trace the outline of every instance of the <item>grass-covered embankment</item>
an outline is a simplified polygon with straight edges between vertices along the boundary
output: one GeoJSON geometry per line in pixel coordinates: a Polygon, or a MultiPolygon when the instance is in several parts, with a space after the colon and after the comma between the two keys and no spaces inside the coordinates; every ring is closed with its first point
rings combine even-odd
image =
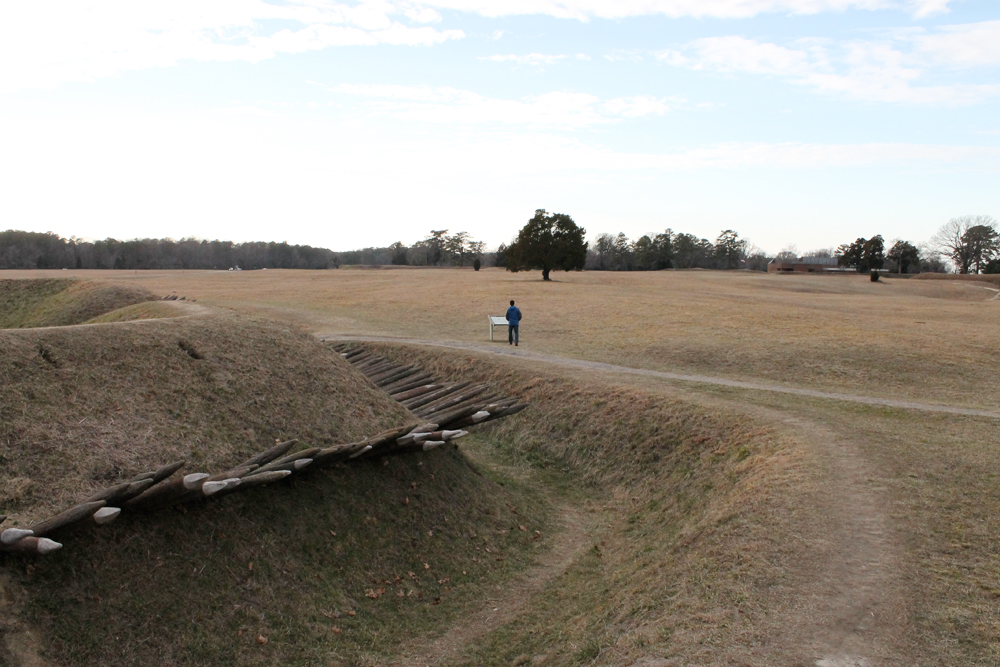
{"type": "Polygon", "coordinates": [[[96,281],[68,279],[47,279],[13,280],[0,280],[0,329],[74,325],[83,323],[116,310],[156,299],[154,295],[141,288],[96,281]]]}
{"type": "Polygon", "coordinates": [[[923,273],[912,276],[914,279],[923,280],[944,280],[991,283],[996,286],[1000,287],[1000,274],[952,274],[930,273],[923,273]]]}
{"type": "MultiPolygon", "coordinates": [[[[65,548],[41,559],[0,554],[0,664],[24,665],[41,658],[55,665],[151,665],[379,664],[401,644],[452,622],[461,612],[527,564],[547,540],[534,540],[517,525],[545,530],[546,500],[529,488],[476,472],[453,446],[423,454],[353,462],[211,502],[140,515],[126,513],[112,525],[55,535],[65,548]]],[[[0,331],[0,514],[11,515],[4,527],[24,525],[68,507],[98,489],[176,459],[188,459],[186,472],[222,470],[281,439],[296,437],[308,446],[348,442],[415,419],[335,355],[300,330],[264,320],[214,316],[112,325],[0,331]]]]}
{"type": "Polygon", "coordinates": [[[542,469],[566,471],[597,518],[592,547],[547,591],[533,599],[528,611],[473,646],[458,664],[479,665],[529,664],[533,659],[546,665],[627,664],[648,656],[679,656],[684,664],[721,664],[750,655],[763,644],[770,658],[808,655],[808,647],[780,645],[777,625],[790,555],[785,517],[791,497],[805,476],[804,451],[777,429],[737,411],[670,392],[635,389],[603,378],[564,375],[512,361],[485,360],[466,354],[381,345],[382,352],[431,368],[444,376],[460,375],[483,381],[532,403],[529,419],[499,423],[486,429],[505,457],[542,469]]]}

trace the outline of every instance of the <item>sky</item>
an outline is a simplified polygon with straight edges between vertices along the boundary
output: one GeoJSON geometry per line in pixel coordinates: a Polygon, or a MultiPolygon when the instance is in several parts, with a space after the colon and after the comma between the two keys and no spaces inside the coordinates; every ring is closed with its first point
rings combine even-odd
{"type": "Polygon", "coordinates": [[[925,242],[952,216],[1000,214],[1000,3],[995,0],[177,0],[171,2],[7,0],[0,5],[0,227],[95,239],[156,237],[283,241],[342,250],[419,241],[433,229],[468,232],[491,247],[510,240],[537,209],[569,214],[589,235],[623,232],[632,239],[669,228],[713,240],[727,228],[768,252],[834,247],[862,236],[925,242]]]}

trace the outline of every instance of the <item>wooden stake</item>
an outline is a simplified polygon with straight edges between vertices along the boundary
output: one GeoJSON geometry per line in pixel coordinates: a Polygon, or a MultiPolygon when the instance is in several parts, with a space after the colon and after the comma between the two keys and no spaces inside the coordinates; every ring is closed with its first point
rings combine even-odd
{"type": "Polygon", "coordinates": [[[0,545],[10,546],[25,538],[33,535],[32,531],[27,529],[9,528],[0,533],[0,545]]]}
{"type": "Polygon", "coordinates": [[[399,365],[395,362],[385,360],[387,361],[371,364],[360,369],[369,379],[373,375],[377,375],[389,370],[396,369],[399,365]]]}
{"type": "Polygon", "coordinates": [[[210,476],[207,481],[216,481],[225,480],[233,478],[242,478],[261,467],[255,464],[245,465],[220,473],[210,476]]]}
{"type": "Polygon", "coordinates": [[[402,373],[406,373],[419,371],[420,369],[412,365],[393,364],[392,368],[378,373],[373,373],[369,375],[369,379],[380,385],[388,378],[397,377],[402,373]]]}
{"type": "Polygon", "coordinates": [[[462,390],[473,383],[470,381],[465,381],[454,385],[447,386],[438,391],[409,400],[401,402],[407,409],[412,410],[421,407],[446,396],[453,394],[462,390]]]}
{"type": "Polygon", "coordinates": [[[256,455],[245,461],[237,467],[242,467],[252,465],[257,465],[262,466],[284,455],[298,442],[295,438],[294,439],[279,443],[272,447],[256,455]]]}
{"type": "Polygon", "coordinates": [[[264,485],[284,478],[293,473],[288,470],[276,470],[272,471],[252,474],[245,477],[241,478],[241,483],[236,489],[242,490],[256,486],[264,485]]]}
{"type": "Polygon", "coordinates": [[[317,464],[325,465],[348,458],[362,450],[368,447],[367,451],[380,448],[385,444],[391,442],[414,429],[415,425],[411,424],[382,432],[359,442],[333,446],[322,449],[313,457],[317,464]]]}
{"type": "Polygon", "coordinates": [[[526,403],[522,403],[504,409],[490,415],[485,421],[490,421],[515,414],[530,406],[526,403]]]}
{"type": "Polygon", "coordinates": [[[418,409],[410,409],[420,416],[426,417],[431,414],[441,412],[449,408],[453,408],[478,396],[487,390],[487,385],[474,385],[461,392],[456,395],[447,396],[422,406],[418,409]]]}
{"type": "MultiPolygon", "coordinates": [[[[437,417],[442,429],[455,429],[462,428],[479,422],[473,421],[466,423],[463,420],[472,416],[481,411],[483,406],[476,404],[461,408],[458,408],[453,412],[437,417]]],[[[481,417],[480,421],[486,417],[481,417]]]]}
{"type": "Polygon", "coordinates": [[[103,507],[93,514],[93,519],[97,525],[104,525],[113,521],[120,515],[121,509],[117,507],[103,507]]]}
{"type": "Polygon", "coordinates": [[[105,506],[106,502],[104,500],[84,503],[78,505],[54,516],[44,521],[35,524],[29,527],[34,536],[41,537],[53,531],[67,526],[92,516],[99,509],[105,506]]]}
{"type": "Polygon", "coordinates": [[[156,470],[153,474],[152,479],[154,484],[158,483],[163,480],[169,477],[186,465],[187,461],[185,460],[181,460],[162,467],[156,470]]]}
{"type": "Polygon", "coordinates": [[[123,483],[107,488],[85,499],[85,502],[91,502],[99,500],[104,500],[108,502],[113,502],[126,492],[130,486],[130,482],[123,482],[123,483]]]}
{"type": "Polygon", "coordinates": [[[417,376],[423,374],[422,369],[411,366],[404,370],[400,370],[393,374],[383,376],[377,380],[373,380],[379,388],[385,389],[385,387],[390,386],[398,382],[406,380],[417,376]]]}
{"type": "Polygon", "coordinates": [[[16,552],[45,555],[61,548],[63,545],[47,538],[41,538],[28,536],[10,545],[5,546],[4,549],[16,552]]]}
{"type": "Polygon", "coordinates": [[[390,395],[395,401],[402,403],[407,400],[413,398],[441,389],[443,385],[430,383],[431,384],[423,384],[416,387],[401,391],[395,394],[390,395]]]}
{"type": "Polygon", "coordinates": [[[364,360],[359,362],[354,366],[364,373],[369,370],[385,363],[387,360],[383,357],[376,355],[374,355],[364,360]]]}
{"type": "Polygon", "coordinates": [[[467,407],[475,404],[480,406],[484,406],[495,399],[495,395],[489,394],[484,394],[480,391],[475,391],[456,397],[450,397],[434,406],[426,406],[415,411],[420,416],[428,419],[437,421],[440,416],[457,409],[467,407]]]}
{"type": "MultiPolygon", "coordinates": [[[[491,414],[485,410],[476,410],[475,406],[454,414],[456,415],[444,424],[451,428],[466,428],[486,420],[491,414]]],[[[446,418],[442,418],[443,423],[446,418]]]]}
{"type": "Polygon", "coordinates": [[[154,504],[167,504],[179,501],[183,499],[200,495],[201,486],[209,476],[207,473],[192,473],[179,478],[171,479],[145,491],[126,502],[125,506],[132,508],[146,506],[154,504]]]}
{"type": "Polygon", "coordinates": [[[117,504],[123,503],[142,494],[144,492],[154,486],[152,478],[148,478],[130,483],[127,489],[122,493],[115,497],[107,499],[108,502],[114,502],[117,504]]]}
{"type": "Polygon", "coordinates": [[[395,394],[400,394],[419,387],[433,384],[434,379],[432,375],[428,373],[420,373],[420,374],[412,376],[388,385],[380,387],[392,397],[396,398],[395,394]]]}
{"type": "Polygon", "coordinates": [[[259,472],[266,472],[276,470],[288,470],[293,471],[304,466],[294,466],[296,461],[309,458],[311,463],[312,457],[321,451],[314,447],[291,454],[281,458],[258,469],[259,472]]]}

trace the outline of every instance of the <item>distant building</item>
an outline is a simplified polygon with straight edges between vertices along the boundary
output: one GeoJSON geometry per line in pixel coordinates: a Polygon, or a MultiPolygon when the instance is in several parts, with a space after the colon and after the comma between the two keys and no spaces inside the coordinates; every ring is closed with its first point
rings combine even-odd
{"type": "Polygon", "coordinates": [[[835,257],[802,257],[790,259],[775,259],[768,263],[768,272],[787,273],[810,273],[839,272],[838,265],[838,259],[835,257]]]}

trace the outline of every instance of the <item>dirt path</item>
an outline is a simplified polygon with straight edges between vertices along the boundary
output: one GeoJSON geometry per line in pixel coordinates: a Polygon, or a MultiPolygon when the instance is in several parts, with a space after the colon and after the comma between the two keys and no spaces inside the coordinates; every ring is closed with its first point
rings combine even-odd
{"type": "Polygon", "coordinates": [[[459,623],[435,640],[421,645],[411,646],[406,654],[393,663],[393,667],[428,667],[441,665],[461,656],[464,650],[477,640],[517,617],[533,595],[542,591],[559,575],[564,572],[587,547],[588,543],[589,522],[580,510],[567,504],[559,508],[558,522],[561,526],[554,548],[542,557],[540,561],[515,581],[503,587],[496,597],[488,599],[477,609],[464,614],[459,623]]]}
{"type": "Polygon", "coordinates": [[[319,335],[320,340],[398,343],[456,349],[513,357],[571,368],[594,370],[745,389],[791,394],[810,397],[931,412],[986,417],[1000,420],[1000,412],[876,397],[829,392],[763,383],[742,381],[710,376],[695,375],[628,367],[607,363],[575,359],[517,348],[463,342],[370,336],[345,336],[319,335]]]}
{"type": "Polygon", "coordinates": [[[907,658],[912,649],[907,642],[909,600],[904,579],[904,549],[884,508],[888,502],[870,483],[872,476],[867,461],[854,444],[819,424],[766,409],[767,417],[784,422],[798,433],[818,463],[815,478],[804,495],[801,517],[796,528],[796,569],[790,575],[789,589],[777,617],[776,644],[797,659],[809,658],[818,667],[867,667],[914,664],[907,658]]]}

